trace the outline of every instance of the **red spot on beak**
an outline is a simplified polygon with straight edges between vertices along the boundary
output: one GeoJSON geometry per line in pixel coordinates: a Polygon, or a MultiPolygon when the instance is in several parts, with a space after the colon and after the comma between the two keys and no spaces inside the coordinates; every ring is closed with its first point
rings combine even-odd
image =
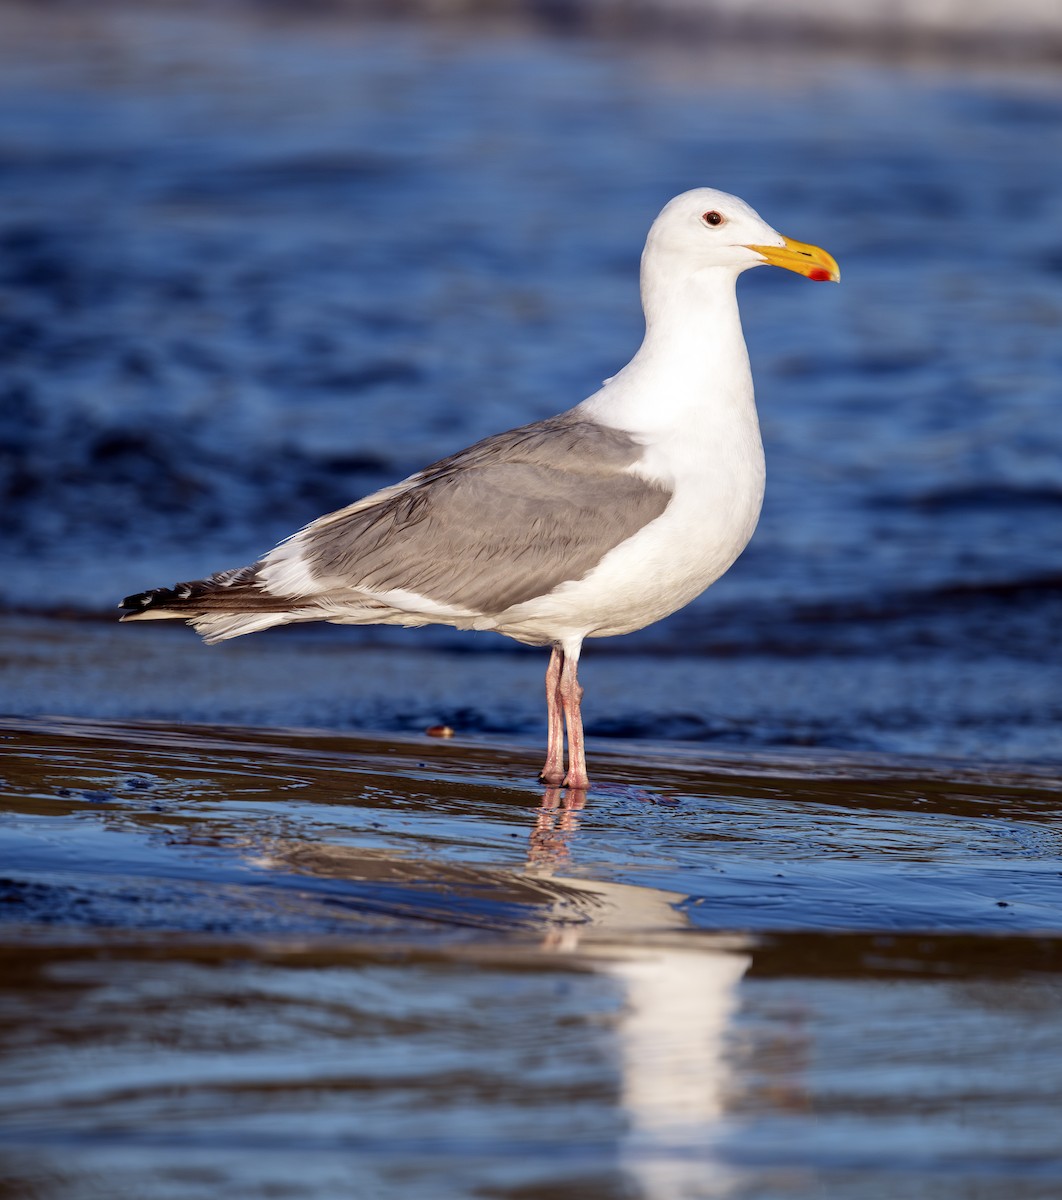
{"type": "Polygon", "coordinates": [[[806,277],[814,281],[831,281],[831,274],[826,270],[822,268],[813,268],[806,277]]]}

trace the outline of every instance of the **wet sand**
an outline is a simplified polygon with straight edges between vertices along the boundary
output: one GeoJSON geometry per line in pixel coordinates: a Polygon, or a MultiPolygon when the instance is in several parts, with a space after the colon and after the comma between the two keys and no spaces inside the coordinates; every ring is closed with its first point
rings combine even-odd
{"type": "Polygon", "coordinates": [[[1057,1113],[1062,1097],[1062,889],[1059,884],[1059,780],[1043,769],[976,769],[844,756],[712,754],[652,745],[593,755],[599,781],[585,802],[534,785],[537,751],[488,739],[374,738],[306,731],[22,719],[3,722],[2,921],[3,1195],[53,1197],[123,1196],[726,1197],[1049,1197],[1062,1189],[1057,1113]]]}

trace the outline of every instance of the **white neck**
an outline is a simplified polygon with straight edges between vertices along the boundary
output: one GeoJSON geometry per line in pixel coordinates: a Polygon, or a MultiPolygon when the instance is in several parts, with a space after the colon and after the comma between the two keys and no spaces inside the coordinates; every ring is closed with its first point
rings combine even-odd
{"type": "Polygon", "coordinates": [[[578,407],[598,421],[633,432],[654,433],[714,425],[729,416],[755,417],[751,372],[737,305],[736,279],[740,271],[730,267],[715,267],[684,275],[660,269],[654,256],[646,253],[642,266],[642,295],[647,329],[640,349],[627,366],[578,407]]]}

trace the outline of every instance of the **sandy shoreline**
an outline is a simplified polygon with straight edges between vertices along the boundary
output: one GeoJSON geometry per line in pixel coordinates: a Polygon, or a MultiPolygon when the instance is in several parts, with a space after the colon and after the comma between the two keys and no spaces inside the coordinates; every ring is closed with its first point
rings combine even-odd
{"type": "Polygon", "coordinates": [[[780,755],[714,758],[642,747],[598,755],[598,785],[585,802],[536,787],[532,752],[480,738],[463,742],[298,731],[26,719],[0,722],[0,967],[2,971],[0,1179],[12,1194],[81,1200],[105,1171],[109,1193],[151,1197],[279,1194],[328,1200],[343,1181],[363,1195],[451,1200],[473,1196],[691,1197],[708,1171],[720,1196],[808,1198],[824,1193],[885,1198],[930,1179],[937,1199],[1041,1200],[1062,1182],[1057,1136],[1062,899],[1058,881],[1059,779],[1046,773],[964,771],[780,755]]]}
{"type": "Polygon", "coordinates": [[[0,721],[0,1058],[0,1182],[14,1194],[82,1200],[105,1171],[109,1193],[149,1198],[276,1194],[332,1200],[341,1181],[366,1196],[459,1200],[472,1196],[692,1197],[706,1173],[729,1182],[715,1195],[809,1200],[824,1193],[885,1198],[930,1177],[936,1199],[1040,1200],[1062,1183],[1056,1121],[1062,1085],[1058,1008],[1062,984],[1061,779],[1051,768],[983,767],[809,751],[741,752],[637,742],[594,751],[595,785],[586,799],[537,785],[538,748],[492,735],[442,741],[421,736],[32,717],[0,721]]]}
{"type": "Polygon", "coordinates": [[[343,860],[345,839],[308,835],[325,804],[339,819],[357,823],[363,848],[392,835],[375,833],[372,814],[381,808],[398,816],[398,826],[416,842],[435,826],[443,840],[422,859],[422,872],[447,871],[459,862],[514,869],[516,874],[583,860],[588,842],[598,845],[579,874],[601,885],[663,886],[682,904],[711,902],[711,917],[686,914],[697,926],[722,932],[754,928],[888,928],[1051,931],[1062,919],[1062,898],[1053,864],[1054,833],[1062,776],[1046,768],[988,767],[818,753],[707,753],[692,746],[624,746],[617,752],[600,751],[589,796],[542,788],[534,749],[486,738],[453,740],[232,726],[7,718],[2,720],[8,812],[35,812],[42,817],[79,814],[104,828],[160,822],[174,833],[201,818],[244,831],[233,845],[238,857],[264,853],[297,870],[354,879],[365,865],[343,860]],[[498,838],[490,819],[473,842],[444,833],[450,822],[486,803],[507,828],[525,826],[516,846],[498,838]],[[934,880],[932,906],[921,913],[920,870],[902,867],[923,861],[934,880]],[[661,857],[660,837],[700,847],[691,859],[661,857]],[[558,819],[551,851],[539,845],[543,813],[558,819]],[[283,820],[285,852],[254,849],[277,842],[277,819],[283,820]],[[847,873],[860,882],[859,897],[846,894],[847,873]],[[1005,894],[1020,876],[1020,901],[1005,894]],[[769,883],[773,863],[786,884],[769,883]],[[724,860],[727,879],[715,875],[724,860]]]}

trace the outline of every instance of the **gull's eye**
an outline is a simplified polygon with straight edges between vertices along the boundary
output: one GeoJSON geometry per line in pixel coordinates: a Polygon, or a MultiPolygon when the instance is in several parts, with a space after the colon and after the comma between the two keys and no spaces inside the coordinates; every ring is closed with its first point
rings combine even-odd
{"type": "Polygon", "coordinates": [[[702,219],[704,223],[710,226],[719,226],[724,223],[724,217],[717,211],[713,210],[707,212],[702,215],[702,219]]]}

